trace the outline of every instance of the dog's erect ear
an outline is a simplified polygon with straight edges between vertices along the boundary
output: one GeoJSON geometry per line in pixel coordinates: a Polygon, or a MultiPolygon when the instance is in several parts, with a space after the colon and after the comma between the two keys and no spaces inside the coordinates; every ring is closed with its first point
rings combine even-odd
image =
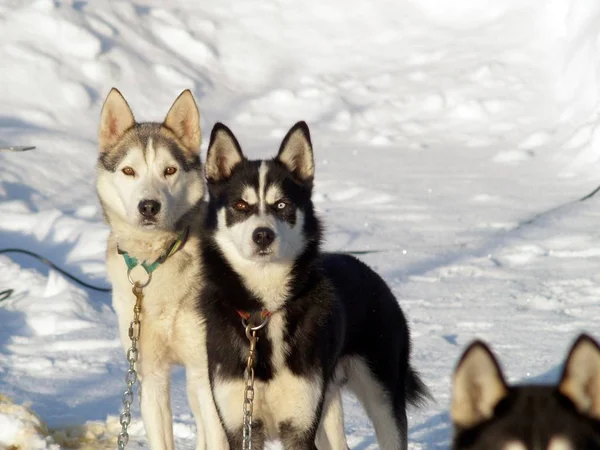
{"type": "Polygon", "coordinates": [[[120,92],[116,88],[112,88],[105,101],[102,108],[99,132],[99,141],[100,151],[105,151],[112,147],[126,131],[135,125],[135,119],[128,104],[120,92]]]}
{"type": "Polygon", "coordinates": [[[213,182],[221,181],[227,179],[231,174],[234,167],[244,159],[239,143],[229,128],[221,123],[216,123],[212,130],[205,167],[205,175],[207,180],[213,182]]]}
{"type": "Polygon", "coordinates": [[[200,149],[201,141],[200,118],[198,108],[190,89],[183,91],[177,98],[168,112],[163,124],[170,129],[187,149],[192,152],[199,153],[200,149]]]}
{"type": "Polygon", "coordinates": [[[559,391],[570,399],[575,405],[580,412],[596,419],[600,419],[600,348],[597,342],[587,334],[581,334],[572,347],[567,358],[559,386],[559,391]]]}
{"type": "Polygon", "coordinates": [[[282,163],[297,177],[303,181],[313,181],[315,170],[313,154],[309,128],[306,123],[302,121],[295,124],[290,130],[284,138],[278,153],[277,159],[282,163]]]}
{"type": "Polygon", "coordinates": [[[472,427],[492,417],[495,406],[507,394],[508,389],[498,362],[489,348],[482,341],[476,341],[467,348],[458,364],[454,374],[452,393],[452,401],[451,416],[456,425],[467,428],[472,427]]]}

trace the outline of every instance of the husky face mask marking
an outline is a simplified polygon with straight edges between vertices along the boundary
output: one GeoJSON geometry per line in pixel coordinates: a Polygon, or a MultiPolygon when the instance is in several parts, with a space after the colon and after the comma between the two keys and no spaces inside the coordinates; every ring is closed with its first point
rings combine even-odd
{"type": "Polygon", "coordinates": [[[129,107],[120,93],[114,88],[109,94],[103,107],[99,134],[100,154],[98,169],[98,191],[109,221],[117,219],[135,227],[147,229],[173,230],[181,216],[202,199],[204,191],[199,154],[201,140],[198,109],[190,91],[184,91],[173,104],[163,123],[136,123],[129,107]]]}
{"type": "Polygon", "coordinates": [[[475,450],[600,450],[600,346],[588,335],[581,335],[570,350],[559,386],[521,385],[511,386],[506,383],[499,364],[490,349],[482,342],[478,341],[470,345],[463,355],[454,373],[452,408],[452,417],[455,427],[454,450],[470,449],[475,450]]]}
{"type": "Polygon", "coordinates": [[[309,203],[314,173],[313,155],[308,130],[305,124],[298,124],[290,130],[282,144],[277,157],[269,161],[248,161],[243,155],[237,141],[229,129],[219,123],[213,130],[207,158],[206,171],[209,188],[214,190],[218,199],[217,208],[216,238],[229,258],[239,258],[254,262],[273,262],[292,263],[306,246],[304,206],[309,203]]]}

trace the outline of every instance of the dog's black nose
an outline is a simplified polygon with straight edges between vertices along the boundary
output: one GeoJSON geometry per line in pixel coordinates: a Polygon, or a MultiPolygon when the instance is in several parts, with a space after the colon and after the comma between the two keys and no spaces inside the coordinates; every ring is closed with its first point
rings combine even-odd
{"type": "Polygon", "coordinates": [[[138,209],[141,215],[145,217],[149,218],[153,217],[157,215],[161,208],[161,204],[154,200],[143,200],[138,204],[138,209]]]}
{"type": "Polygon", "coordinates": [[[254,230],[252,237],[254,242],[260,247],[264,249],[271,245],[275,239],[275,235],[274,231],[269,228],[265,227],[261,227],[254,230]]]}

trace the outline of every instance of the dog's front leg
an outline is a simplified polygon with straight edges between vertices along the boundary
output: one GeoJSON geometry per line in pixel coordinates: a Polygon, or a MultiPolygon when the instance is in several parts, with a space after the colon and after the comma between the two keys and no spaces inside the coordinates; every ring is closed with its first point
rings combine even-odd
{"type": "Polygon", "coordinates": [[[172,412],[170,402],[170,373],[168,367],[159,370],[155,367],[153,371],[142,370],[143,376],[140,378],[141,412],[150,450],[174,450],[173,429],[172,420],[172,412]]]}
{"type": "MultiPolygon", "coordinates": [[[[145,337],[139,345],[139,359],[136,365],[140,387],[140,399],[142,418],[151,450],[172,450],[174,446],[173,442],[172,419],[170,404],[170,366],[160,362],[161,357],[159,352],[165,349],[159,349],[152,345],[151,334],[147,328],[143,331],[145,337]]],[[[113,293],[113,305],[118,315],[120,335],[125,354],[132,344],[128,334],[131,321],[133,317],[133,304],[132,295],[120,296],[113,293]]]]}
{"type": "Polygon", "coordinates": [[[196,435],[196,450],[207,450],[206,441],[206,432],[203,418],[202,417],[202,400],[197,387],[197,382],[193,379],[193,375],[188,371],[186,374],[186,378],[188,402],[195,418],[197,428],[196,435]]]}
{"type": "Polygon", "coordinates": [[[321,419],[317,432],[316,443],[318,450],[348,450],[344,426],[344,420],[341,391],[339,385],[331,384],[326,391],[321,419]]]}
{"type": "Polygon", "coordinates": [[[203,373],[196,371],[188,370],[187,376],[187,392],[190,405],[196,419],[197,427],[197,443],[196,450],[229,450],[228,441],[214,402],[207,372],[203,373]]]}

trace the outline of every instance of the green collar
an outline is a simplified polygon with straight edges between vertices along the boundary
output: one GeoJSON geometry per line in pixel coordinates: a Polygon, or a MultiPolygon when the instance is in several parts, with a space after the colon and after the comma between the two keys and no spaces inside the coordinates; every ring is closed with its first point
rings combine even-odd
{"type": "Polygon", "coordinates": [[[129,255],[128,253],[118,248],[117,247],[118,253],[122,255],[129,271],[131,270],[140,264],[149,275],[154,271],[171,256],[184,246],[187,240],[189,233],[189,227],[186,227],[183,231],[179,233],[177,238],[171,245],[167,251],[151,264],[146,261],[139,263],[138,259],[129,255]]]}

